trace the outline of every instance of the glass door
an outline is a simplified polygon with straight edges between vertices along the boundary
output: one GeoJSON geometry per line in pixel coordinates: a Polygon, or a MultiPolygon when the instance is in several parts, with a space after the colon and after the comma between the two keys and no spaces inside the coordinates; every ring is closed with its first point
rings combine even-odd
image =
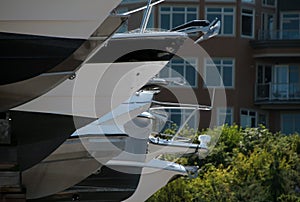
{"type": "Polygon", "coordinates": [[[289,75],[288,66],[275,66],[274,68],[274,72],[272,90],[273,97],[279,99],[283,99],[288,98],[288,87],[289,75]]]}
{"type": "Polygon", "coordinates": [[[270,65],[258,65],[257,70],[257,81],[256,98],[259,99],[269,99],[270,97],[270,90],[272,79],[272,66],[270,65]]]}
{"type": "Polygon", "coordinates": [[[274,31],[274,14],[262,13],[262,35],[263,39],[276,39],[276,37],[277,37],[275,32],[274,31]]]}

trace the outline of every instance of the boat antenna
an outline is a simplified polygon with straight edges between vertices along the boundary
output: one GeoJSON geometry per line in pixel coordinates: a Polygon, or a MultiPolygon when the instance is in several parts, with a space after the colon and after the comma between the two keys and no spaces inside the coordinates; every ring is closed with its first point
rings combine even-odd
{"type": "MultiPolygon", "coordinates": [[[[143,10],[147,9],[147,5],[127,12],[120,14],[123,15],[130,15],[143,10]]],[[[165,1],[166,0],[160,0],[155,2],[151,4],[149,5],[152,6],[152,7],[165,1]]]]}
{"type": "Polygon", "coordinates": [[[152,4],[152,0],[148,0],[147,6],[145,11],[144,14],[141,25],[140,30],[141,33],[144,33],[146,29],[151,13],[152,9],[151,2],[152,4]]]}

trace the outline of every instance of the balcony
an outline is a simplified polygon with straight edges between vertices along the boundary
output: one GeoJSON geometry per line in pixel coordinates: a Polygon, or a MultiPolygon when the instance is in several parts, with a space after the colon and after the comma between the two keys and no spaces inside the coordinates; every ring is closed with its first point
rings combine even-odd
{"type": "Polygon", "coordinates": [[[254,51],[253,53],[253,57],[256,58],[299,58],[300,56],[300,31],[298,30],[275,30],[273,31],[259,31],[257,38],[258,39],[252,40],[251,39],[250,44],[254,51]]]}
{"type": "Polygon", "coordinates": [[[300,31],[298,30],[275,30],[269,31],[271,30],[264,31],[266,30],[260,30],[258,34],[258,40],[262,41],[271,40],[300,40],[300,31]]]}
{"type": "Polygon", "coordinates": [[[300,83],[274,83],[258,84],[257,82],[255,89],[255,103],[258,104],[289,104],[293,103],[296,104],[300,104],[300,83]]]}

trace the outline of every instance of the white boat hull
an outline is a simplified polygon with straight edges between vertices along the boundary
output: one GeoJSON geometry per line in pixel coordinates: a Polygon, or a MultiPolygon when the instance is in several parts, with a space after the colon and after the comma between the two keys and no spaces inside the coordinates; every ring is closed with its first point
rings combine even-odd
{"type": "MultiPolygon", "coordinates": [[[[130,197],[125,200],[124,201],[124,202],[128,202],[145,201],[156,192],[163,187],[168,184],[171,179],[177,176],[183,176],[187,175],[187,173],[186,169],[182,166],[178,164],[169,162],[167,161],[163,161],[155,159],[153,159],[153,160],[143,165],[139,165],[142,167],[142,170],[139,182],[137,187],[135,191],[130,197]]],[[[115,162],[110,162],[113,163],[115,162]]]]}
{"type": "Polygon", "coordinates": [[[72,80],[66,80],[58,86],[47,93],[25,104],[15,108],[13,110],[18,111],[48,113],[62,115],[66,115],[82,117],[98,118],[111,111],[127,99],[144,85],[156,74],[166,65],[167,61],[162,61],[152,62],[135,62],[115,63],[111,64],[107,63],[93,63],[85,64],[77,73],[76,79],[72,80]]]}
{"type": "Polygon", "coordinates": [[[47,36],[63,38],[67,38],[88,39],[101,24],[114,8],[115,8],[120,4],[121,0],[50,0],[52,1],[44,0],[25,0],[21,1],[17,0],[0,0],[0,32],[9,33],[26,34],[30,35],[47,36]]]}
{"type": "Polygon", "coordinates": [[[6,111],[42,95],[73,75],[92,54],[100,48],[123,23],[128,18],[119,16],[108,16],[97,30],[97,35],[102,36],[95,39],[91,38],[87,40],[77,39],[66,39],[46,37],[30,37],[26,35],[6,34],[0,33],[0,66],[5,68],[0,75],[0,111],[6,111]]]}
{"type": "Polygon", "coordinates": [[[124,34],[120,37],[114,37],[107,45],[102,47],[95,51],[86,60],[79,70],[75,72],[76,76],[64,81],[45,94],[24,104],[12,109],[9,114],[13,115],[16,114],[12,120],[12,126],[21,125],[19,131],[13,135],[18,139],[23,138],[25,143],[18,141],[19,144],[25,152],[29,142],[31,146],[22,158],[23,165],[21,170],[29,168],[43,159],[51,153],[61,144],[77,129],[92,122],[106,114],[126,100],[134,93],[142,87],[166,65],[175,52],[168,52],[162,47],[169,47],[176,52],[182,43],[186,39],[186,35],[179,33],[173,33],[133,34],[124,34]],[[48,117],[64,117],[66,126],[58,130],[48,122],[48,117]],[[39,125],[43,126],[42,130],[33,125],[37,124],[29,120],[35,117],[39,117],[39,125]],[[30,154],[31,151],[36,151],[41,149],[42,153],[36,153],[30,154]],[[23,116],[31,117],[25,121],[21,121],[23,116]],[[23,128],[33,132],[22,133],[23,128]],[[120,54],[115,55],[113,50],[117,50],[120,54]],[[134,48],[127,45],[134,42],[134,48]],[[71,130],[71,133],[65,133],[66,129],[71,130]],[[47,146],[43,146],[43,142],[47,142],[47,146]],[[54,129],[50,133],[48,128],[54,129]],[[57,139],[53,144],[50,141],[57,139]],[[155,48],[161,48],[156,52],[155,48]],[[112,57],[105,57],[108,55],[113,55],[112,57]],[[133,52],[139,50],[142,52],[133,52]],[[60,130],[64,130],[63,134],[60,130]],[[148,44],[145,48],[145,43],[148,44]]]}
{"type": "Polygon", "coordinates": [[[149,108],[153,97],[153,92],[141,92],[141,93],[134,95],[131,99],[117,107],[114,111],[107,114],[100,119],[78,130],[56,150],[40,163],[22,173],[22,181],[25,186],[27,191],[26,196],[29,199],[44,197],[64,190],[80,182],[100,169],[106,162],[119,155],[125,148],[128,137],[122,125],[118,125],[126,122],[135,117],[149,108]]]}
{"type": "Polygon", "coordinates": [[[82,138],[69,139],[63,144],[52,154],[42,162],[27,170],[22,173],[22,182],[26,189],[26,198],[31,199],[43,197],[62,191],[78,183],[96,171],[101,167],[101,162],[106,162],[115,156],[117,156],[124,145],[124,139],[126,136],[119,135],[121,136],[110,137],[110,141],[104,136],[93,136],[80,137],[82,138]],[[85,147],[90,147],[88,152],[85,147]],[[91,157],[92,152],[95,158],[91,157]],[[117,146],[119,150],[116,149],[117,146]]]}
{"type": "Polygon", "coordinates": [[[76,73],[75,79],[65,81],[47,93],[23,105],[17,107],[12,110],[27,111],[76,116],[81,117],[98,118],[109,112],[126,100],[134,93],[142,87],[163,68],[178,50],[187,37],[184,33],[154,32],[152,33],[130,33],[114,35],[108,43],[93,53],[76,73]]]}
{"type": "Polygon", "coordinates": [[[182,166],[175,163],[155,159],[147,163],[122,160],[114,160],[107,162],[107,166],[102,167],[101,172],[95,173],[80,183],[71,188],[46,198],[45,201],[71,200],[69,198],[76,198],[81,201],[89,201],[93,200],[102,201],[133,201],[135,202],[144,201],[157,191],[168,183],[172,179],[178,176],[183,176],[187,175],[187,170],[182,166]]]}

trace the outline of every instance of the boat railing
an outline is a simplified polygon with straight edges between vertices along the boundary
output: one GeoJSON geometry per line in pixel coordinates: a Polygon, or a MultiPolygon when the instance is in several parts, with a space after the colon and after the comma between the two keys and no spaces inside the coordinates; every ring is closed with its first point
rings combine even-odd
{"type": "MultiPolygon", "coordinates": [[[[152,33],[161,32],[165,32],[168,31],[160,28],[148,28],[146,29],[145,29],[142,33],[152,33]]],[[[142,32],[139,30],[141,29],[140,28],[136,28],[138,29],[131,30],[127,33],[134,33],[132,34],[136,33],[140,33],[142,32]]]]}
{"type": "Polygon", "coordinates": [[[146,9],[149,9],[149,7],[152,7],[156,5],[165,1],[166,0],[159,0],[152,3],[152,1],[150,0],[150,1],[148,0],[148,4],[147,5],[133,10],[126,12],[122,13],[122,15],[130,15],[146,9]],[[149,4],[150,2],[150,6],[149,4]]]}
{"type": "Polygon", "coordinates": [[[153,131],[149,139],[150,142],[167,146],[194,148],[196,153],[199,148],[201,149],[208,150],[208,145],[210,141],[210,136],[206,135],[199,135],[199,138],[195,137],[197,134],[197,126],[190,127],[189,124],[193,117],[197,117],[197,113],[201,111],[208,111],[213,108],[210,106],[194,104],[183,104],[179,103],[163,102],[153,101],[154,106],[150,107],[149,111],[155,118],[153,126],[153,131]],[[189,111],[189,113],[181,114],[185,117],[182,123],[179,125],[177,130],[170,133],[164,132],[169,130],[166,126],[167,123],[173,123],[170,119],[171,113],[172,110],[177,112],[185,111],[185,112],[189,111]]]}
{"type": "Polygon", "coordinates": [[[207,20],[193,20],[178,26],[169,30],[169,31],[173,31],[184,32],[188,34],[201,32],[204,34],[211,32],[215,33],[213,34],[218,34],[220,29],[220,20],[217,18],[216,18],[211,22],[207,20]]]}
{"type": "Polygon", "coordinates": [[[148,23],[151,15],[152,7],[160,3],[164,2],[164,0],[160,0],[153,2],[151,1],[153,0],[148,0],[148,1],[147,5],[128,12],[122,13],[122,15],[130,15],[140,11],[144,10],[144,13],[140,28],[129,32],[132,33],[148,33],[160,31],[160,32],[164,31],[171,32],[183,32],[187,34],[191,34],[200,33],[200,37],[195,40],[195,43],[211,38],[219,34],[220,30],[221,24],[220,20],[217,18],[211,22],[207,20],[193,20],[189,22],[183,24],[169,30],[157,29],[151,29],[147,28],[148,23]]]}
{"type": "Polygon", "coordinates": [[[125,16],[133,14],[144,10],[144,13],[142,21],[139,29],[135,30],[134,32],[138,32],[136,31],[138,30],[139,33],[143,33],[147,31],[148,32],[150,31],[147,28],[148,23],[151,15],[151,13],[153,6],[154,6],[165,1],[166,0],[160,0],[153,2],[151,1],[153,0],[148,0],[148,1],[147,5],[130,11],[121,14],[125,16]]]}

